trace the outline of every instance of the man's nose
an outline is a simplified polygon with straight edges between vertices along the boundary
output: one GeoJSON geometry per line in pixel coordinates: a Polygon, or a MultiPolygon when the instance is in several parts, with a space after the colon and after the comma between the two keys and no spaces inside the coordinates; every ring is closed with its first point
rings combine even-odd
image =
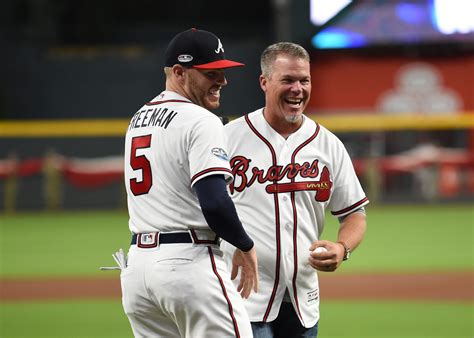
{"type": "Polygon", "coordinates": [[[220,73],[219,73],[217,77],[217,81],[216,81],[218,85],[222,86],[226,86],[227,84],[227,82],[224,72],[220,73]]]}
{"type": "Polygon", "coordinates": [[[295,93],[300,93],[302,90],[302,86],[300,82],[299,81],[295,81],[292,85],[291,87],[291,91],[295,93]]]}

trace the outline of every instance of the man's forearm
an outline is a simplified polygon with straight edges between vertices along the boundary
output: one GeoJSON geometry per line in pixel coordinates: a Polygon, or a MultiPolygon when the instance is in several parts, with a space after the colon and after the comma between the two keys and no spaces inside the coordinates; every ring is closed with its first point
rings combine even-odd
{"type": "Polygon", "coordinates": [[[361,243],[364,237],[366,230],[366,217],[365,213],[361,212],[354,212],[347,216],[340,225],[337,241],[341,241],[345,243],[352,251],[361,243]]]}

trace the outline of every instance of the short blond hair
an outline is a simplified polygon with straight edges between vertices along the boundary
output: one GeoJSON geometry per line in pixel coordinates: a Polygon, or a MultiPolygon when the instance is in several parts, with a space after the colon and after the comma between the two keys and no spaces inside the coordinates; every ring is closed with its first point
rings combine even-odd
{"type": "Polygon", "coordinates": [[[267,78],[271,77],[273,64],[279,55],[282,54],[287,55],[291,57],[302,59],[306,61],[310,62],[310,58],[309,54],[306,49],[299,45],[291,42],[279,42],[269,46],[262,52],[260,60],[260,64],[262,73],[267,78]]]}
{"type": "Polygon", "coordinates": [[[170,67],[164,67],[164,72],[167,79],[171,74],[172,68],[170,67]]]}

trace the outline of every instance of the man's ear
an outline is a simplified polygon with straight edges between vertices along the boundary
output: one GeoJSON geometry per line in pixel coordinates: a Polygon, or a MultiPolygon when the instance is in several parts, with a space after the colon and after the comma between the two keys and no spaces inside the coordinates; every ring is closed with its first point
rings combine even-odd
{"type": "Polygon", "coordinates": [[[259,77],[260,86],[263,91],[266,92],[266,89],[267,79],[261,74],[259,77]]]}
{"type": "Polygon", "coordinates": [[[182,79],[186,71],[184,67],[178,64],[174,64],[172,68],[172,72],[178,79],[182,79]]]}

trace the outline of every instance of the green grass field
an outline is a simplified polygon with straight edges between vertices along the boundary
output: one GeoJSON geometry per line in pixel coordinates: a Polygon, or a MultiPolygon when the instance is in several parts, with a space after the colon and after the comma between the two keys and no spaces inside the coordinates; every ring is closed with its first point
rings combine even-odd
{"type": "MultiPolygon", "coordinates": [[[[0,278],[13,278],[81,276],[110,276],[109,272],[98,271],[99,266],[113,264],[112,253],[121,247],[127,249],[130,240],[127,225],[128,217],[125,212],[113,211],[93,212],[36,213],[25,213],[0,217],[0,278]]],[[[473,270],[474,258],[473,244],[474,212],[471,205],[401,206],[368,206],[368,231],[364,241],[339,273],[417,271],[443,272],[473,270]]],[[[411,337],[438,337],[455,338],[474,337],[474,308],[472,304],[403,302],[347,302],[323,301],[319,338],[411,337]]],[[[132,337],[127,320],[118,300],[71,300],[35,302],[14,302],[0,303],[0,337],[12,338],[21,337],[132,337]]],[[[323,238],[334,239],[337,231],[337,221],[329,216],[323,238]]]]}
{"type": "Polygon", "coordinates": [[[462,304],[440,303],[380,302],[323,302],[321,306],[322,316],[320,321],[319,338],[427,338],[472,338],[474,334],[473,320],[474,310],[472,305],[462,304]]]}
{"type": "Polygon", "coordinates": [[[24,303],[24,302],[0,304],[0,337],[9,338],[24,338],[28,337],[43,338],[126,338],[133,337],[128,321],[122,309],[120,300],[99,300],[69,301],[65,301],[24,303]]]}
{"type": "MultiPolygon", "coordinates": [[[[95,275],[105,274],[97,269],[100,265],[113,263],[111,254],[121,247],[125,249],[129,246],[128,216],[126,212],[112,211],[102,212],[67,212],[55,214],[41,213],[23,214],[0,217],[0,277],[95,275]]],[[[473,238],[474,230],[474,209],[470,206],[396,206],[372,207],[368,206],[368,230],[363,243],[354,253],[349,265],[344,265],[342,272],[380,271],[446,271],[472,269],[474,265],[473,238]]],[[[336,239],[337,220],[329,215],[323,238],[336,239]]]]}
{"type": "MultiPolygon", "coordinates": [[[[366,235],[361,245],[354,253],[351,258],[350,264],[345,265],[343,271],[349,272],[378,271],[418,271],[439,271],[472,270],[474,266],[474,207],[470,205],[435,205],[413,206],[373,206],[369,204],[367,208],[367,219],[368,225],[366,235]]],[[[336,239],[338,224],[334,217],[329,217],[322,238],[336,239]]]]}
{"type": "MultiPolygon", "coordinates": [[[[465,304],[435,303],[428,304],[418,303],[402,303],[380,302],[375,303],[355,302],[323,302],[321,306],[322,316],[320,323],[319,338],[432,338],[473,338],[473,307],[465,304]]],[[[17,338],[31,337],[40,338],[99,338],[127,338],[132,336],[128,322],[122,311],[120,301],[75,301],[77,302],[20,303],[0,304],[0,337],[17,338]]]]}

